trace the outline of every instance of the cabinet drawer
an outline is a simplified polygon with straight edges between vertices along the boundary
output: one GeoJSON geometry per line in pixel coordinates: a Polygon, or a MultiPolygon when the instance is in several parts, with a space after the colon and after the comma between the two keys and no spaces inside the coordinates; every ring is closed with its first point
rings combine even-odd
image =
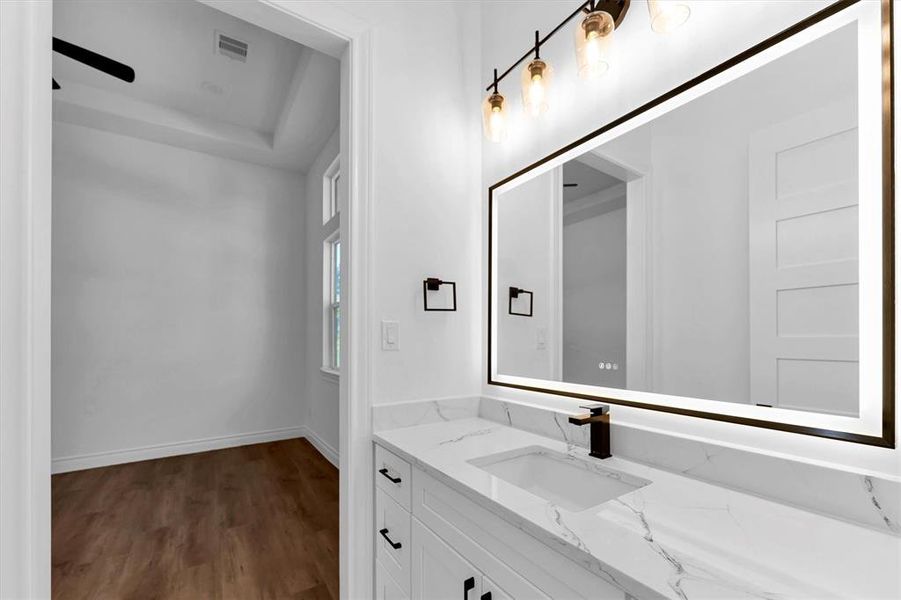
{"type": "Polygon", "coordinates": [[[410,585],[411,515],[382,490],[376,489],[376,513],[375,524],[376,546],[376,556],[378,561],[400,586],[404,591],[409,592],[410,585]]]}
{"type": "Polygon", "coordinates": [[[407,510],[410,511],[411,503],[411,468],[409,463],[376,443],[375,448],[375,479],[377,488],[382,490],[407,510]]]}
{"type": "Polygon", "coordinates": [[[399,585],[388,572],[384,566],[380,561],[376,561],[376,600],[409,600],[409,594],[404,590],[399,585]]]}

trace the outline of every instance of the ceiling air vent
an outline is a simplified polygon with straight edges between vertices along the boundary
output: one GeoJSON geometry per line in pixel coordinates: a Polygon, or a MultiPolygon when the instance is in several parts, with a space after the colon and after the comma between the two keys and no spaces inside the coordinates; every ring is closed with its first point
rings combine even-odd
{"type": "Polygon", "coordinates": [[[248,50],[248,44],[244,42],[216,31],[216,51],[220,54],[228,58],[242,62],[246,62],[248,50]]]}

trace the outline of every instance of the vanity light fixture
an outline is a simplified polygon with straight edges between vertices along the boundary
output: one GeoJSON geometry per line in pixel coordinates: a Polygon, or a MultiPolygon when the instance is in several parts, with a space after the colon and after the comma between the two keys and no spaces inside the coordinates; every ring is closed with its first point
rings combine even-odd
{"type": "Polygon", "coordinates": [[[682,26],[689,19],[691,12],[689,6],[685,4],[672,0],[647,0],[651,23],[651,29],[657,33],[665,34],[669,33],[682,26]]]}
{"type": "MultiPolygon", "coordinates": [[[[521,64],[528,61],[522,72],[522,97],[525,112],[534,118],[547,111],[552,73],[550,65],[540,57],[540,48],[561,29],[578,17],[575,32],[575,46],[579,76],[584,79],[593,79],[603,74],[610,68],[608,56],[614,30],[621,24],[630,6],[631,0],[586,0],[557,26],[542,38],[536,30],[534,45],[499,76],[495,68],[493,81],[484,89],[490,93],[483,104],[483,116],[485,135],[490,141],[501,142],[506,135],[508,109],[506,99],[498,92],[498,84],[521,64]]],[[[688,5],[677,0],[647,0],[652,30],[658,33],[669,33],[686,22],[692,12],[688,5]]]]}
{"type": "Polygon", "coordinates": [[[585,14],[574,30],[575,40],[575,48],[580,78],[588,80],[595,79],[610,70],[606,58],[616,25],[613,16],[608,12],[599,8],[594,0],[590,0],[588,7],[582,9],[585,14]]]}
{"type": "Polygon", "coordinates": [[[539,32],[535,31],[534,59],[522,70],[522,94],[523,104],[527,113],[531,116],[535,117],[539,116],[548,110],[548,96],[552,71],[548,63],[540,58],[540,47],[541,43],[539,32]]]}
{"type": "Polygon", "coordinates": [[[497,73],[497,69],[494,69],[494,78],[493,89],[483,104],[483,121],[486,137],[493,142],[498,142],[502,141],[506,138],[507,128],[507,111],[505,97],[498,93],[497,86],[498,80],[497,73]]]}

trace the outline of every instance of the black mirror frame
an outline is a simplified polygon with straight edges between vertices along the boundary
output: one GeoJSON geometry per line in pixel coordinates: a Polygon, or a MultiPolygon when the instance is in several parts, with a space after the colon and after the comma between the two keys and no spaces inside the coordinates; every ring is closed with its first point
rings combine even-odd
{"type": "Polygon", "coordinates": [[[840,0],[756,45],[590,133],[492,185],[488,190],[488,247],[487,384],[492,385],[608,403],[730,423],[889,448],[896,448],[895,415],[895,288],[894,273],[895,263],[894,234],[894,102],[893,75],[894,63],[893,0],[881,0],[882,28],[882,97],[882,203],[883,209],[882,232],[883,260],[883,382],[882,431],[880,436],[833,430],[704,411],[665,406],[560,390],[494,381],[492,361],[494,306],[491,290],[493,281],[492,262],[494,253],[493,226],[493,202],[495,190],[503,185],[647,111],[675,97],[796,34],[857,3],[862,0],[840,0]]]}

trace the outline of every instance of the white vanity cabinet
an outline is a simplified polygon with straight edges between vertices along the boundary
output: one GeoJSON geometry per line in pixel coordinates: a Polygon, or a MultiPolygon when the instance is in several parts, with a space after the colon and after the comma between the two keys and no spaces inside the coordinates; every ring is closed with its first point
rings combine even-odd
{"type": "MultiPolygon", "coordinates": [[[[508,594],[421,523],[414,519],[412,585],[412,599],[417,600],[495,600],[512,600],[513,596],[508,594]]],[[[543,597],[536,589],[537,597],[543,597]]]]}
{"type": "Polygon", "coordinates": [[[375,517],[374,521],[376,541],[376,597],[380,600],[404,600],[409,598],[410,591],[411,551],[411,468],[409,463],[376,444],[375,449],[375,517]]]}
{"type": "Polygon", "coordinates": [[[376,484],[376,597],[385,600],[400,598],[416,600],[526,600],[561,599],[623,600],[627,597],[624,592],[520,530],[458,492],[384,448],[376,444],[375,478],[376,484]]]}
{"type": "Polygon", "coordinates": [[[480,597],[482,575],[477,569],[419,522],[414,520],[413,564],[412,573],[412,599],[419,600],[472,600],[480,597]]]}
{"type": "Polygon", "coordinates": [[[513,600],[511,596],[507,595],[503,590],[487,577],[483,575],[482,580],[482,586],[480,598],[482,600],[513,600]]]}
{"type": "Polygon", "coordinates": [[[377,558],[376,563],[376,589],[375,596],[376,600],[407,600],[409,596],[408,592],[402,589],[399,585],[383,566],[377,558]]]}

